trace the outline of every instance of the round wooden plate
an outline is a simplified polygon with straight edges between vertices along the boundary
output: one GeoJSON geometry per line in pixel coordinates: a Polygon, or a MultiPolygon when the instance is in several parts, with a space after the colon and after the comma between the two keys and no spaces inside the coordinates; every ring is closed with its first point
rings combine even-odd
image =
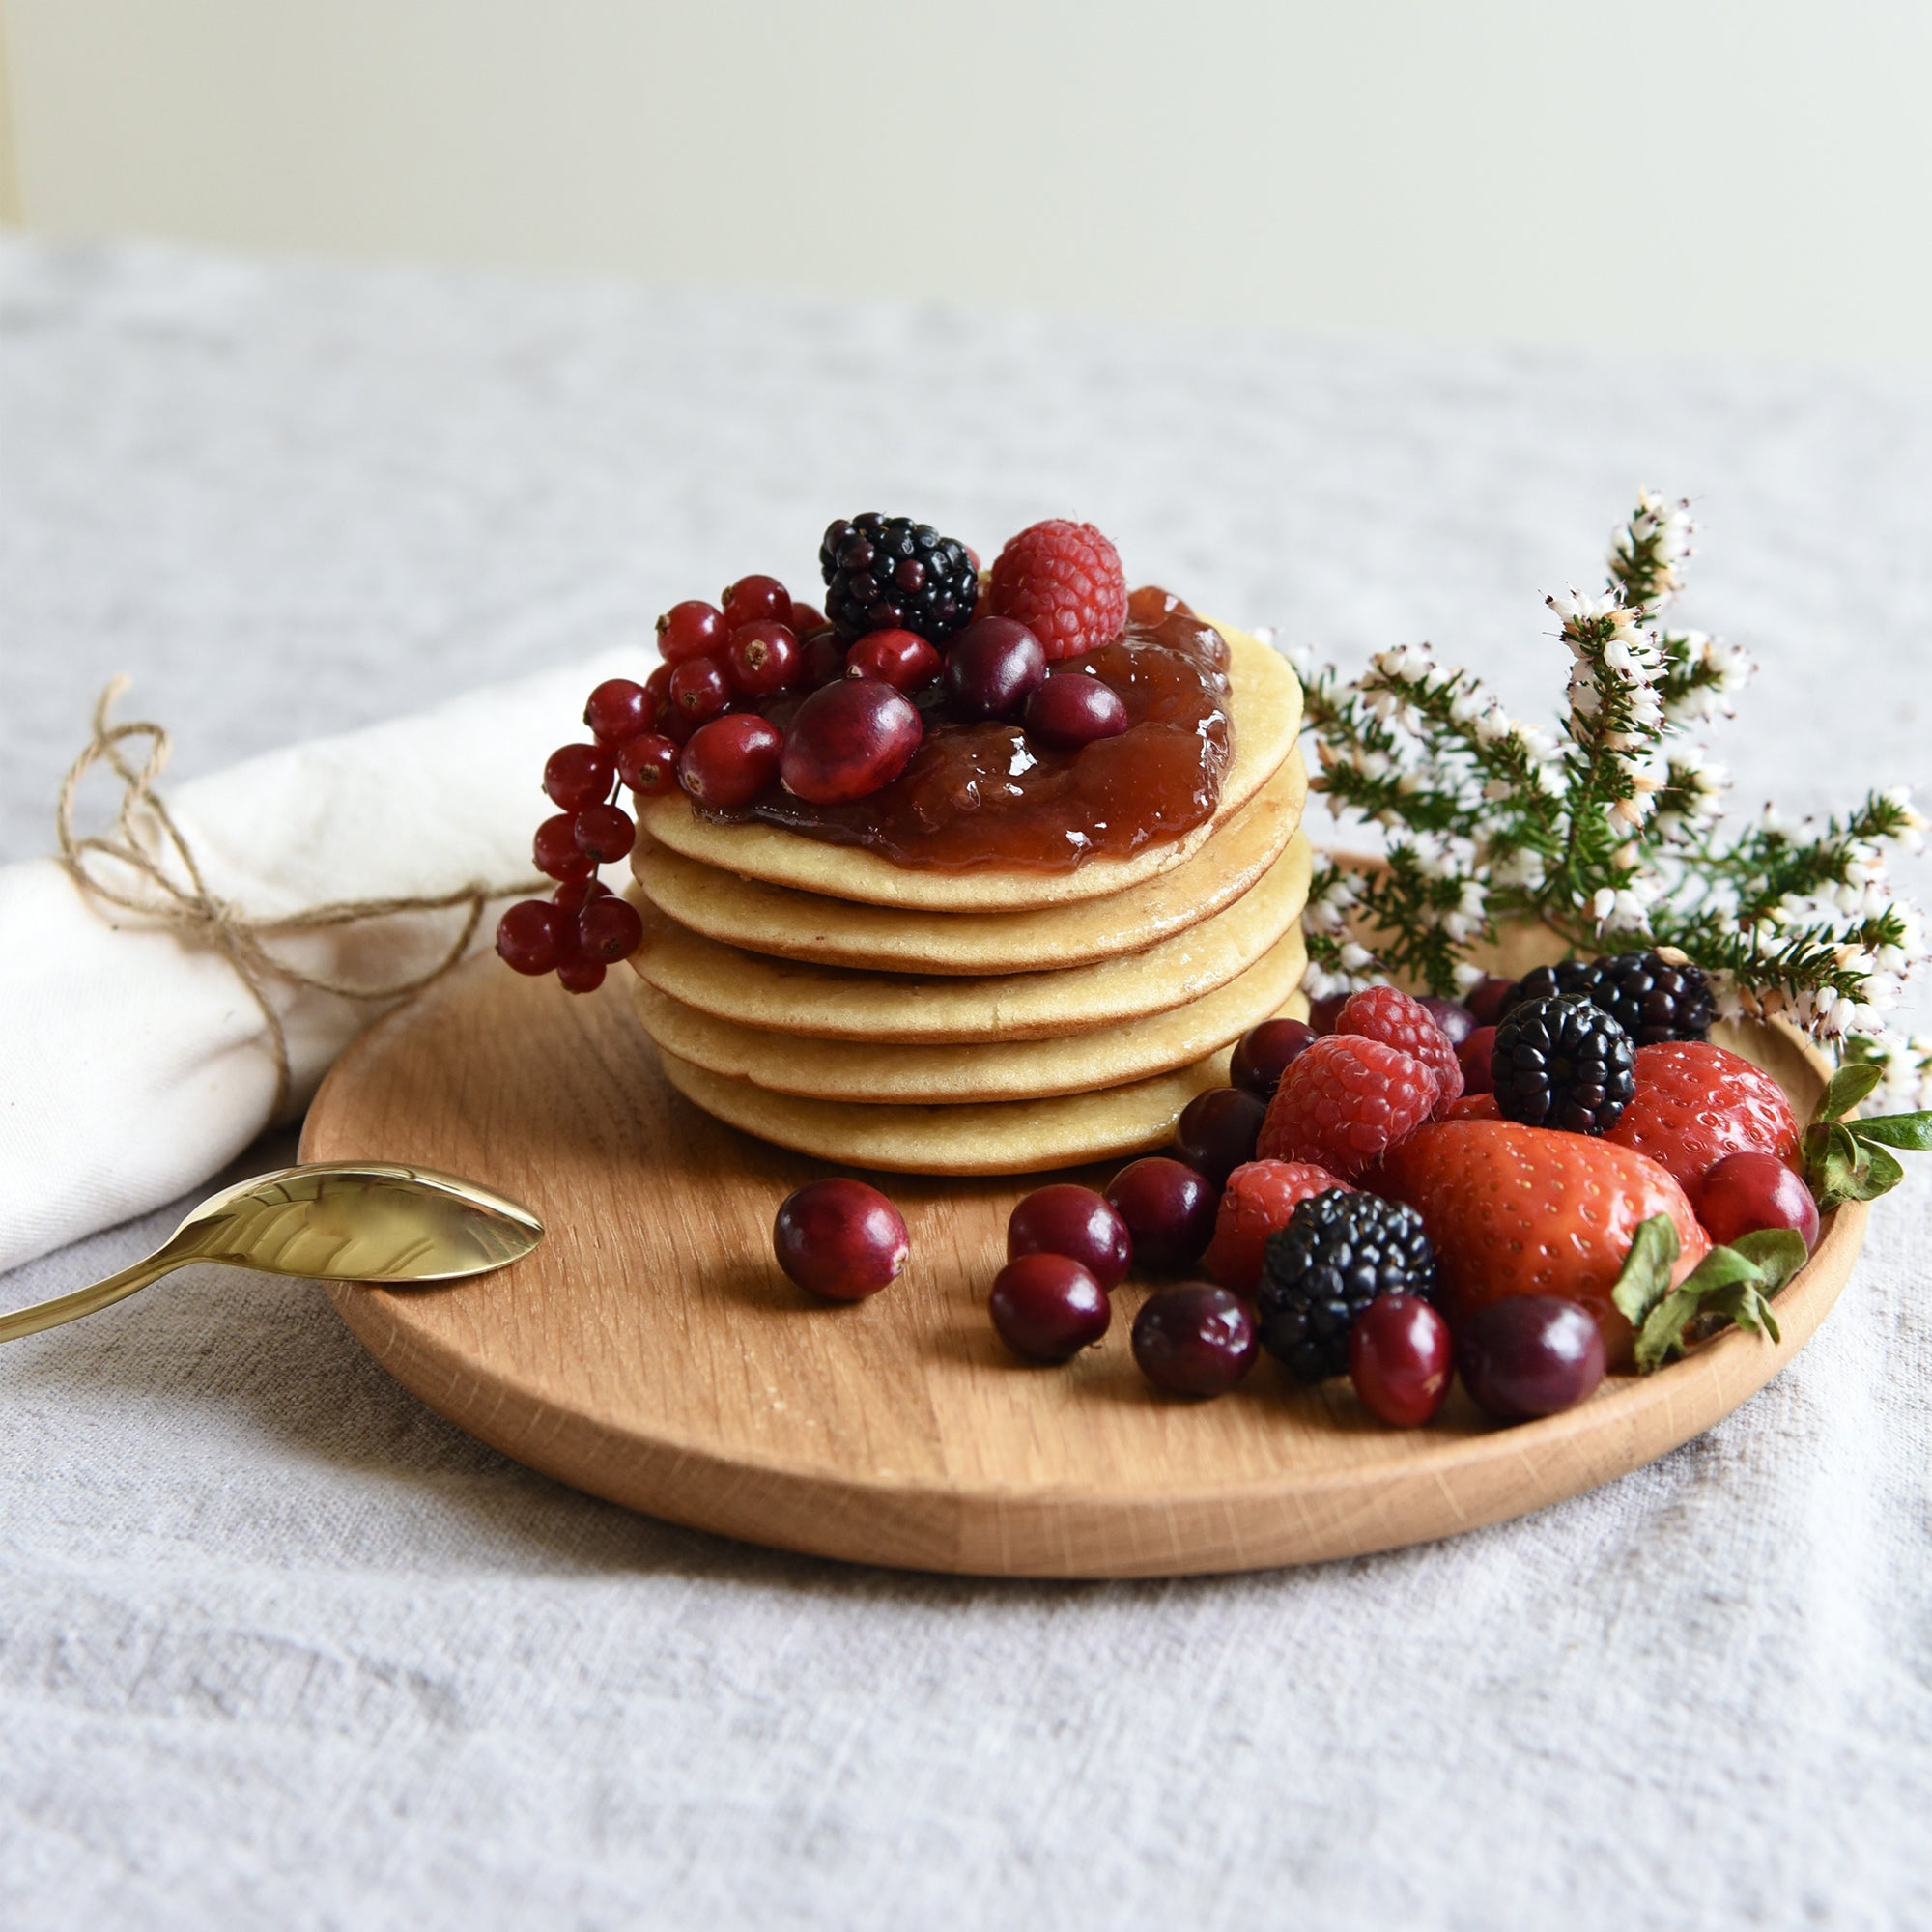
{"type": "MultiPolygon", "coordinates": [[[[1433,1426],[1402,1433],[1370,1418],[1345,1380],[1301,1391],[1264,1359],[1234,1394],[1201,1405],[1157,1396],[1133,1367],[1127,1334],[1144,1291],[1124,1285],[1105,1342],[1062,1370],[1021,1367],[995,1339],[983,1309],[1012,1203],[1040,1178],[1010,1181],[881,1178],[908,1220],[914,1259],[891,1290],[856,1307],[817,1305],[782,1278],[770,1256],[771,1217],[784,1192],[827,1169],[719,1125],[669,1090],[632,1013],[621,973],[597,996],[573,999],[482,957],[374,1027],[330,1072],[307,1118],[304,1159],[384,1158],[431,1165],[483,1180],[531,1204],[550,1231],[537,1254],[499,1274],[438,1289],[330,1288],[348,1326],[401,1382],[456,1424],[526,1464],[621,1504],[716,1532],[838,1558],[968,1574],[1075,1577],[1179,1575],[1267,1567],[1395,1548],[1523,1514],[1632,1470],[1709,1427],[1767,1381],[1809,1338],[1846,1282],[1863,1235],[1864,1209],[1840,1208],[1811,1263],[1776,1300],[1782,1344],[1730,1330],[1651,1378],[1613,1378],[1578,1409],[1511,1430],[1489,1427],[1459,1391],[1433,1426]]],[[[1808,1114],[1820,1070],[1793,1035],[1759,1029],[1731,1042],[1773,1069],[1808,1114]]]]}

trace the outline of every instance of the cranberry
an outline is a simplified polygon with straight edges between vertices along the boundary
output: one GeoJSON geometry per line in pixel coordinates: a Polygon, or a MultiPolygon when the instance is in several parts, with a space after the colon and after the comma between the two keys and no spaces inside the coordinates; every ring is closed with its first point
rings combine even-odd
{"type": "Polygon", "coordinates": [[[1477,1023],[1467,1008],[1436,995],[1424,995],[1418,1002],[1429,1013],[1453,1045],[1460,1046],[1475,1030],[1477,1023]]]}
{"type": "Polygon", "coordinates": [[[729,706],[732,695],[728,676],[722,660],[707,656],[686,660],[675,667],[668,684],[672,709],[695,726],[724,713],[729,706]]]}
{"type": "Polygon", "coordinates": [[[607,894],[591,898],[577,916],[576,952],[610,964],[626,958],[636,952],[642,939],[642,922],[637,910],[624,898],[607,894]]]}
{"type": "Polygon", "coordinates": [[[1118,736],[1129,728],[1129,716],[1120,694],[1096,676],[1077,671],[1049,676],[1033,692],[1025,706],[1024,721],[1027,735],[1053,749],[1073,751],[1097,740],[1118,736]]]}
{"type": "Polygon", "coordinates": [[[608,969],[602,960],[582,954],[574,954],[562,960],[556,969],[559,981],[569,992],[582,994],[594,992],[603,984],[608,969]]]}
{"type": "Polygon", "coordinates": [[[538,977],[555,970],[565,954],[568,938],[567,920],[553,904],[532,898],[510,906],[499,919],[496,940],[497,954],[517,973],[538,977]]]}
{"type": "Polygon", "coordinates": [[[723,612],[714,606],[699,600],[690,600],[674,606],[656,620],[661,657],[672,665],[716,652],[725,645],[729,631],[723,612]]]}
{"type": "Polygon", "coordinates": [[[1463,1004],[1478,1027],[1495,1025],[1511,1003],[1517,990],[1517,980],[1486,976],[1466,991],[1463,1004]]]}
{"type": "Polygon", "coordinates": [[[1188,1283],[1155,1293],[1143,1306],[1132,1326],[1131,1345],[1137,1364],[1153,1386],[1172,1394],[1211,1397],[1232,1388],[1251,1365],[1258,1348],[1258,1330],[1249,1305],[1231,1290],[1204,1283],[1188,1283]]]}
{"type": "Polygon", "coordinates": [[[798,638],[804,639],[827,627],[827,620],[823,611],[814,606],[793,599],[790,603],[788,615],[783,619],[798,638]]]}
{"type": "Polygon", "coordinates": [[[585,878],[594,868],[594,863],[576,842],[575,814],[563,812],[546,819],[537,828],[533,841],[533,861],[538,870],[554,879],[565,881],[585,878]]]}
{"type": "Polygon", "coordinates": [[[1133,1259],[1145,1270],[1178,1270],[1191,1265],[1205,1250],[1213,1234],[1218,1208],[1218,1189],[1198,1169],[1167,1156],[1155,1155],[1137,1159],[1120,1172],[1106,1190],[1106,1198],[1128,1228],[1133,1259]]]}
{"type": "Polygon", "coordinates": [[[1103,1337],[1111,1321],[1111,1305],[1106,1292],[1087,1268],[1068,1257],[1036,1252],[1010,1261],[995,1278],[988,1301],[989,1315],[998,1333],[1013,1352],[1027,1359],[1046,1363],[1061,1363],[1103,1337]]]}
{"type": "Polygon", "coordinates": [[[1014,715],[1046,677],[1045,656],[1037,637],[1024,625],[1006,618],[984,617],[968,624],[952,639],[945,666],[945,690],[950,710],[962,719],[1007,718],[1014,715]]]}
{"type": "Polygon", "coordinates": [[[574,812],[610,797],[615,775],[614,761],[610,752],[596,744],[569,744],[553,753],[545,766],[542,789],[564,812],[574,812]]]}
{"type": "Polygon", "coordinates": [[[1585,1399],[1603,1379],[1606,1357],[1601,1333],[1593,1317],[1577,1303],[1548,1294],[1507,1295],[1473,1313],[1456,1334],[1456,1362],[1470,1395],[1481,1407],[1502,1421],[1519,1421],[1554,1413],[1585,1399]]]}
{"type": "Polygon", "coordinates": [[[897,628],[870,632],[851,645],[845,660],[845,676],[878,679],[904,693],[915,692],[931,683],[940,673],[942,662],[938,652],[928,640],[915,633],[897,628]]]}
{"type": "Polygon", "coordinates": [[[628,813],[615,805],[600,803],[586,807],[575,816],[573,835],[578,847],[596,865],[614,863],[627,855],[635,844],[636,827],[628,813]]]}
{"type": "Polygon", "coordinates": [[[1332,1034],[1341,1010],[1350,996],[1346,991],[1312,1000],[1309,1023],[1319,1037],[1332,1034]]]}
{"type": "Polygon", "coordinates": [[[671,788],[676,774],[679,753],[677,744],[664,734],[654,731],[645,731],[624,743],[617,752],[617,771],[621,781],[635,793],[642,796],[666,793],[671,788]]]}
{"type": "Polygon", "coordinates": [[[899,1274],[909,1257],[910,1243],[904,1220],[889,1199],[871,1186],[848,1178],[832,1178],[809,1183],[787,1196],[778,1210],[774,1227],[774,1248],[781,1267],[793,1282],[818,1295],[834,1300],[858,1301],[884,1289],[899,1274]]]}
{"type": "Polygon", "coordinates": [[[1127,1223],[1108,1201],[1092,1189],[1069,1183],[1055,1183],[1030,1193],[1017,1204],[1009,1219],[1008,1260],[1036,1252],[1063,1256],[1081,1263],[1103,1289],[1111,1290],[1126,1273],[1133,1251],[1127,1223]]]}
{"type": "Polygon", "coordinates": [[[648,727],[654,720],[656,705],[645,687],[626,678],[612,678],[600,683],[589,696],[582,719],[596,739],[607,748],[615,748],[648,727]]]}
{"type": "Polygon", "coordinates": [[[771,576],[753,574],[740,579],[726,589],[723,598],[723,618],[728,632],[747,624],[761,621],[786,622],[790,616],[791,600],[782,583],[771,576]]]}
{"type": "Polygon", "coordinates": [[[732,633],[725,658],[728,680],[735,694],[753,700],[774,695],[797,684],[804,668],[804,651],[795,633],[782,623],[763,620],[742,625],[732,633]]]}
{"type": "Polygon", "coordinates": [[[843,679],[815,691],[801,707],[785,736],[780,770],[786,788],[812,804],[839,803],[869,795],[897,778],[921,743],[923,728],[919,713],[904,696],[888,685],[871,679],[843,679]]]}
{"type": "Polygon", "coordinates": [[[807,639],[804,643],[804,669],[801,682],[807,690],[813,690],[843,677],[847,657],[847,644],[828,628],[807,639]]]}
{"type": "Polygon", "coordinates": [[[1714,1242],[1729,1246],[1741,1236],[1761,1229],[1791,1229],[1801,1234],[1808,1250],[1815,1247],[1819,1233],[1819,1215],[1814,1198],[1803,1179],[1773,1152],[1743,1150],[1719,1159],[1701,1177],[1693,1191],[1697,1216],[1714,1242]]]}
{"type": "Polygon", "coordinates": [[[772,723],[757,715],[741,713],[718,718],[700,726],[686,744],[678,764],[678,777],[685,790],[707,807],[720,810],[737,810],[750,804],[777,781],[782,744],[781,734],[772,723]]]}
{"type": "Polygon", "coordinates": [[[1268,1107],[1256,1094],[1226,1086],[1198,1094],[1182,1111],[1175,1130],[1175,1148],[1179,1157],[1219,1185],[1235,1168],[1255,1159],[1258,1137],[1268,1107]]]}
{"type": "Polygon", "coordinates": [[[1230,1070],[1232,1084],[1265,1100],[1271,1098],[1286,1069],[1317,1037],[1312,1027],[1292,1018],[1275,1018],[1259,1023],[1240,1038],[1234,1050],[1230,1070]]]}
{"type": "Polygon", "coordinates": [[[1496,1029],[1493,1024],[1476,1028],[1457,1048],[1458,1060],[1463,1071],[1464,1096],[1493,1093],[1493,1048],[1496,1029]]]}
{"type": "Polygon", "coordinates": [[[1349,1336],[1349,1364],[1351,1380],[1362,1402],[1382,1420],[1397,1427],[1417,1427],[1434,1417],[1447,1397],[1454,1369],[1450,1328],[1432,1304],[1416,1295],[1394,1293],[1375,1297],[1355,1315],[1349,1336]]]}

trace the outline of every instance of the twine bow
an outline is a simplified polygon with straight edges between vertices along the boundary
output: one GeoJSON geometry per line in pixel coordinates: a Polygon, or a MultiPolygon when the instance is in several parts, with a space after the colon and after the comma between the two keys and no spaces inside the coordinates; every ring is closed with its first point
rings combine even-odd
{"type": "Polygon", "coordinates": [[[471,882],[442,895],[329,902],[278,918],[259,918],[243,913],[210,891],[192,849],[155,785],[172,748],[167,730],[150,722],[110,723],[110,711],[129,680],[119,675],[104,689],[94,709],[91,737],[63,780],[55,809],[59,862],[84,896],[107,908],[135,914],[173,929],[186,942],[208,946],[224,954],[262,1012],[276,1062],[276,1093],[271,1115],[279,1117],[291,1094],[293,1077],[286,1027],[268,991],[270,980],[365,1002],[400,999],[433,984],[463,959],[491,901],[530,889],[528,880],[502,887],[471,882]],[[355,985],[292,966],[270,949],[274,939],[410,913],[458,909],[467,908],[461,928],[438,963],[408,978],[376,985],[355,985]],[[80,782],[97,764],[110,768],[124,787],[115,820],[106,834],[80,836],[73,822],[80,782]],[[124,747],[145,739],[147,753],[138,764],[124,747]],[[115,876],[114,867],[124,868],[129,884],[115,876]]]}

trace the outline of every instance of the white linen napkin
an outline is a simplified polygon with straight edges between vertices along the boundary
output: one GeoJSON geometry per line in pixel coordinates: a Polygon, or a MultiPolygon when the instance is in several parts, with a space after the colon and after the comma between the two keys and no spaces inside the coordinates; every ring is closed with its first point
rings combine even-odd
{"type": "MultiPolygon", "coordinates": [[[[278,1084],[271,1034],[259,1006],[226,955],[153,921],[102,911],[52,858],[0,867],[0,1271],[184,1195],[230,1163],[270,1122],[278,1084]]],[[[548,810],[538,781],[548,753],[582,731],[583,696],[601,678],[638,669],[636,647],[466,696],[416,716],[270,753],[162,793],[212,894],[245,915],[277,919],[335,901],[436,897],[473,884],[504,886],[531,877],[530,835],[548,810]]],[[[404,913],[274,941],[274,952],[301,971],[352,984],[392,984],[430,968],[462,929],[463,911],[404,913]]],[[[394,1002],[355,1000],[273,980],[265,988],[284,1027],[292,1073],[285,1118],[298,1115],[329,1065],[355,1034],[394,1002]]],[[[490,945],[497,905],[491,906],[473,944],[490,945]]]]}

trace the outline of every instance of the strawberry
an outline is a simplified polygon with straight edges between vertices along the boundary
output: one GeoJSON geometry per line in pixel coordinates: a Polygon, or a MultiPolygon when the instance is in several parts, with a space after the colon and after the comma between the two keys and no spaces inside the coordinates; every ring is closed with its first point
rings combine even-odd
{"type": "Polygon", "coordinates": [[[1744,1151],[1774,1152],[1796,1170],[1802,1167],[1799,1124],[1786,1095],[1772,1076],[1736,1054],[1705,1041],[1688,1040],[1646,1045],[1635,1051],[1635,1094],[1603,1139],[1652,1157],[1690,1193],[1705,1172],[1725,1155],[1744,1151]]]}
{"type": "Polygon", "coordinates": [[[1378,1182],[1384,1192],[1420,1211],[1438,1257],[1438,1304],[1453,1328],[1489,1303],[1517,1294],[1552,1294],[1580,1303],[1597,1321],[1612,1364],[1629,1365],[1633,1354],[1633,1331],[1609,1298],[1638,1226],[1655,1213],[1669,1214],[1683,1246],[1672,1281],[1688,1276],[1711,1246],[1683,1190],[1665,1170],[1641,1153],[1595,1138],[1502,1121],[1467,1120],[1423,1125],[1384,1155],[1378,1182]]]}
{"type": "Polygon", "coordinates": [[[1332,1189],[1352,1190],[1333,1174],[1313,1163],[1263,1159],[1237,1166],[1230,1175],[1220,1202],[1213,1236],[1203,1258],[1203,1268],[1214,1281],[1251,1297],[1259,1285],[1264,1247],[1269,1236],[1287,1225],[1298,1202],[1332,1189]]]}

